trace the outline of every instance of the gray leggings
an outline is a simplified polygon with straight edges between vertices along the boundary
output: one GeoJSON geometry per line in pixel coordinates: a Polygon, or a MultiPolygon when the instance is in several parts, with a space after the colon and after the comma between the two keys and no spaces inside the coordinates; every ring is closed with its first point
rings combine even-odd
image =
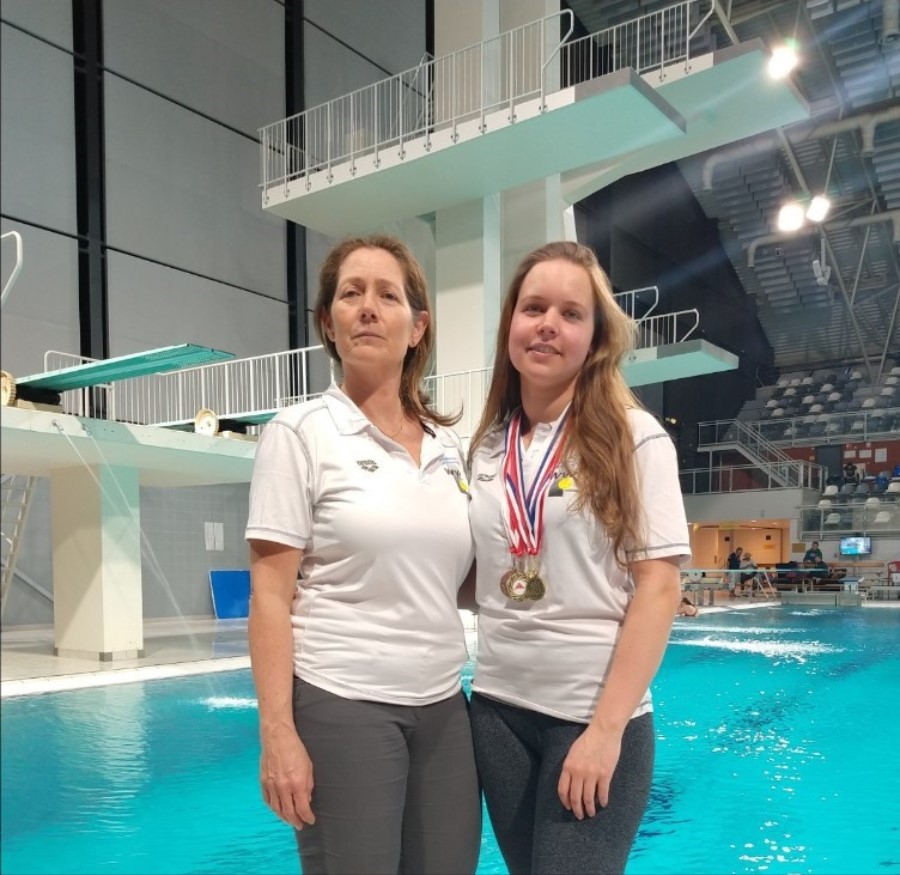
{"type": "Polygon", "coordinates": [[[461,692],[439,703],[418,707],[398,706],[369,701],[348,700],[296,679],[294,685],[294,720],[313,763],[314,783],[312,806],[317,822],[296,833],[304,875],[396,875],[406,873],[462,875],[475,872],[480,847],[481,809],[466,699],[461,692]]]}
{"type": "Polygon", "coordinates": [[[471,714],[477,764],[489,815],[503,856],[511,875],[623,873],[648,800],[652,777],[655,744],[652,712],[630,720],[623,735],[620,758],[611,783],[609,804],[581,822],[561,804],[556,792],[563,762],[573,742],[580,736],[587,726],[508,705],[473,692],[471,714]]]}

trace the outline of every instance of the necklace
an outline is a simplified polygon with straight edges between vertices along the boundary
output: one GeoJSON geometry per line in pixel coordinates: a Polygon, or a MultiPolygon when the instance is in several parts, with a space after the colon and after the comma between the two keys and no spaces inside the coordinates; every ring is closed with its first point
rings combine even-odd
{"type": "Polygon", "coordinates": [[[393,434],[390,434],[385,431],[383,431],[386,437],[393,440],[403,431],[406,421],[405,412],[403,412],[402,415],[400,426],[393,434]]]}

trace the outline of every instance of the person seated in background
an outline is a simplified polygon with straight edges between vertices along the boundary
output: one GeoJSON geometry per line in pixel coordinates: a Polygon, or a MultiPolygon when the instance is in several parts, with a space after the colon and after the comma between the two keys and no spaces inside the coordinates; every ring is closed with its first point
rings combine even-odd
{"type": "Polygon", "coordinates": [[[843,466],[844,482],[847,483],[859,483],[859,476],[857,466],[852,462],[848,462],[843,466]]]}
{"type": "Polygon", "coordinates": [[[823,555],[819,545],[818,541],[813,541],[810,547],[803,556],[803,564],[806,566],[819,566],[823,561],[823,555]]]}
{"type": "Polygon", "coordinates": [[[758,567],[752,558],[752,554],[749,552],[743,554],[740,567],[740,592],[748,591],[752,593],[757,575],[758,567]]]}
{"type": "Polygon", "coordinates": [[[699,608],[690,601],[687,597],[683,597],[676,611],[676,615],[679,616],[695,617],[699,615],[699,608]]]}

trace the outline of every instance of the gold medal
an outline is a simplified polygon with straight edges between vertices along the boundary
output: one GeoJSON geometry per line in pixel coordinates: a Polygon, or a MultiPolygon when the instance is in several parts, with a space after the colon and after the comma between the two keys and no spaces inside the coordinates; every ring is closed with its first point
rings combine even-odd
{"type": "Polygon", "coordinates": [[[546,593],[546,587],[540,575],[536,573],[528,575],[526,583],[526,598],[532,601],[538,601],[542,599],[546,593]]]}
{"type": "Polygon", "coordinates": [[[503,574],[500,580],[499,586],[502,593],[506,598],[509,598],[508,582],[513,575],[518,573],[516,569],[512,568],[503,574]]]}
{"type": "Polygon", "coordinates": [[[504,596],[514,601],[520,602],[525,599],[528,585],[528,581],[526,575],[516,567],[506,572],[501,579],[500,584],[500,589],[504,596]]]}
{"type": "Polygon", "coordinates": [[[527,598],[528,584],[528,578],[523,572],[517,571],[507,580],[507,588],[508,596],[512,601],[521,602],[527,598]]]}

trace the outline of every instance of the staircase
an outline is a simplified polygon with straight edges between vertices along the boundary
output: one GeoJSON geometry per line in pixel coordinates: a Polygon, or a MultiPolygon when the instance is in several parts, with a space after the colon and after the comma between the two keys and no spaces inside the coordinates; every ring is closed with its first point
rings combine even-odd
{"type": "Polygon", "coordinates": [[[737,451],[777,483],[786,488],[797,487],[822,488],[822,470],[820,466],[792,458],[746,423],[735,420],[700,423],[699,432],[698,451],[711,452],[737,451]]]}
{"type": "Polygon", "coordinates": [[[0,617],[4,613],[15,570],[16,561],[36,478],[22,475],[2,475],[0,499],[2,506],[2,531],[0,537],[2,544],[2,581],[0,581],[0,617]]]}

